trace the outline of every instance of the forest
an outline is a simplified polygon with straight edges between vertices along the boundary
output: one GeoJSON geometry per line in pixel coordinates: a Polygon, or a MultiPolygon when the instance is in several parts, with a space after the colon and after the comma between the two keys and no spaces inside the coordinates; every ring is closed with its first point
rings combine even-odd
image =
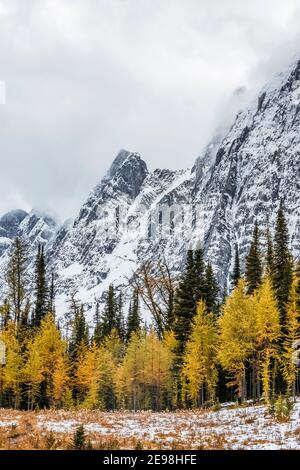
{"type": "Polygon", "coordinates": [[[56,275],[47,271],[47,261],[43,247],[39,246],[35,262],[35,275],[30,289],[27,271],[28,261],[26,244],[17,238],[14,242],[6,269],[6,296],[0,308],[0,339],[6,350],[6,360],[0,367],[0,406],[24,410],[53,409],[148,410],[160,411],[206,407],[216,408],[223,402],[235,400],[240,403],[246,400],[259,401],[272,405],[278,397],[296,396],[299,391],[298,345],[300,341],[300,264],[294,261],[289,248],[289,234],[282,203],[278,209],[274,233],[261,231],[258,222],[254,223],[251,245],[245,260],[240,260],[239,247],[235,245],[234,264],[230,284],[224,293],[220,291],[212,266],[205,261],[203,248],[188,250],[184,269],[179,279],[173,279],[165,259],[144,263],[130,280],[131,298],[126,313],[123,293],[110,286],[107,293],[104,307],[97,302],[94,307],[94,326],[92,330],[88,327],[85,316],[85,308],[76,297],[76,293],[70,296],[68,309],[62,322],[55,312],[56,275]],[[148,324],[141,319],[141,304],[150,311],[152,321],[148,324]]]}

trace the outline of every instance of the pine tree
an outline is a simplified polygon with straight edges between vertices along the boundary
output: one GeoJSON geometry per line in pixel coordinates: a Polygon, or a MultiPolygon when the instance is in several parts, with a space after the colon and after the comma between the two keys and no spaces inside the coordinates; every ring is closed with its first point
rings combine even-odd
{"type": "Polygon", "coordinates": [[[129,341],[133,332],[139,332],[141,328],[141,322],[139,310],[139,295],[137,290],[134,290],[132,300],[130,303],[127,321],[126,337],[127,341],[129,341]]]}
{"type": "Polygon", "coordinates": [[[39,244],[38,251],[36,259],[35,272],[35,307],[32,322],[33,327],[39,327],[42,320],[48,312],[48,291],[46,279],[46,268],[44,252],[44,247],[39,244]]]}
{"type": "Polygon", "coordinates": [[[204,301],[199,301],[197,308],[197,313],[193,320],[191,336],[187,343],[183,359],[182,380],[183,378],[183,392],[187,393],[188,399],[196,407],[203,405],[206,400],[213,401],[215,397],[215,391],[217,383],[217,362],[218,340],[218,333],[214,315],[208,311],[204,301]]]}
{"type": "Polygon", "coordinates": [[[239,244],[235,243],[235,250],[234,265],[232,275],[232,281],[233,287],[236,287],[241,277],[240,265],[239,252],[238,245],[239,244]]]}
{"type": "Polygon", "coordinates": [[[21,317],[21,313],[26,297],[26,287],[27,281],[26,277],[27,257],[27,252],[26,247],[22,241],[17,237],[14,242],[13,249],[10,256],[7,269],[7,276],[6,274],[8,289],[8,298],[11,308],[11,310],[15,324],[19,324],[21,317]]]}
{"type": "Polygon", "coordinates": [[[285,324],[286,308],[292,283],[292,258],[289,249],[289,238],[288,229],[284,214],[282,201],[281,201],[277,215],[274,239],[274,258],[273,281],[281,317],[281,323],[284,327],[285,324]]]}
{"type": "Polygon", "coordinates": [[[205,275],[204,288],[205,292],[204,299],[207,307],[209,311],[216,314],[218,311],[218,287],[217,283],[212,267],[210,263],[208,263],[205,270],[205,275]]]}
{"type": "Polygon", "coordinates": [[[175,295],[175,310],[174,308],[175,319],[174,330],[176,339],[178,343],[178,353],[182,355],[185,344],[189,337],[191,329],[191,323],[196,311],[195,282],[194,255],[192,250],[188,250],[185,269],[175,295]]]}
{"type": "Polygon", "coordinates": [[[246,258],[246,281],[248,289],[248,293],[251,294],[258,288],[261,283],[262,277],[262,268],[260,248],[259,232],[258,225],[257,221],[255,221],[253,236],[248,256],[246,258]]]}

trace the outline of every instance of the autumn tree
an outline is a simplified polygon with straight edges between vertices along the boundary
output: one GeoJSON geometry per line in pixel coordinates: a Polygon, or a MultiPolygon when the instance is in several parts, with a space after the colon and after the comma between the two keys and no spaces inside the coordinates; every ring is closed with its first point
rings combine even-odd
{"type": "Polygon", "coordinates": [[[13,322],[9,322],[5,329],[0,333],[0,340],[3,341],[6,347],[6,364],[0,372],[1,376],[1,388],[0,393],[1,403],[2,407],[4,404],[9,407],[16,408],[20,407],[22,396],[21,397],[22,389],[22,378],[23,380],[22,372],[24,357],[22,353],[22,348],[15,331],[15,326],[13,322]]]}
{"type": "Polygon", "coordinates": [[[227,299],[223,309],[223,313],[219,320],[220,332],[220,346],[218,355],[221,364],[232,376],[232,381],[229,382],[228,386],[233,386],[237,387],[238,398],[242,401],[246,398],[246,369],[251,360],[255,348],[256,334],[256,317],[252,299],[246,295],[246,286],[244,281],[240,280],[237,286],[227,299]]]}
{"type": "Polygon", "coordinates": [[[134,289],[138,292],[139,296],[151,314],[155,325],[156,330],[160,338],[162,337],[165,329],[170,329],[174,322],[174,299],[176,279],[172,274],[169,266],[165,258],[162,258],[156,261],[145,261],[134,274],[130,282],[134,289]]]}
{"type": "Polygon", "coordinates": [[[191,402],[196,407],[203,405],[206,400],[211,401],[215,400],[215,391],[217,383],[217,363],[218,341],[218,332],[214,314],[208,311],[206,305],[202,300],[198,302],[196,315],[193,320],[191,335],[186,345],[183,361],[182,375],[183,383],[183,392],[187,394],[188,399],[187,403],[191,402]]]}
{"type": "Polygon", "coordinates": [[[42,321],[40,327],[31,342],[29,343],[27,351],[27,359],[23,371],[28,387],[28,408],[31,409],[35,406],[46,407],[61,406],[63,401],[63,397],[68,387],[68,361],[66,351],[66,344],[62,337],[50,312],[42,321]]]}
{"type": "Polygon", "coordinates": [[[278,342],[280,335],[280,329],[279,312],[275,295],[270,278],[268,275],[263,280],[262,284],[256,292],[253,301],[253,306],[256,316],[256,347],[259,360],[260,378],[261,376],[262,381],[264,397],[267,403],[269,402],[272,396],[274,396],[274,384],[272,380],[274,364],[278,359],[278,342]]]}
{"type": "Polygon", "coordinates": [[[295,278],[290,291],[289,300],[287,304],[286,317],[285,334],[283,342],[283,358],[282,362],[283,374],[287,387],[287,393],[295,396],[296,392],[296,384],[299,371],[299,356],[298,352],[300,345],[300,307],[297,301],[297,282],[295,278]]]}

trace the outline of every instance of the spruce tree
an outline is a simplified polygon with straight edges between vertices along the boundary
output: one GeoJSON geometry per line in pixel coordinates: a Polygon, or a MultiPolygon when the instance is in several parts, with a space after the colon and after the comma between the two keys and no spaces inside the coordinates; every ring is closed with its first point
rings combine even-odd
{"type": "Polygon", "coordinates": [[[266,271],[269,276],[273,277],[274,269],[274,254],[272,237],[270,231],[269,224],[267,227],[267,235],[266,233],[267,239],[267,243],[266,262],[266,271]]]}
{"type": "Polygon", "coordinates": [[[86,450],[87,448],[87,443],[84,426],[82,425],[80,425],[76,430],[73,436],[72,442],[71,449],[76,450],[86,450]]]}
{"type": "Polygon", "coordinates": [[[104,308],[102,319],[102,336],[103,338],[110,334],[113,329],[117,327],[117,310],[118,308],[116,299],[115,292],[113,285],[110,285],[107,293],[106,304],[104,308]]]}
{"type": "Polygon", "coordinates": [[[102,330],[102,326],[100,312],[100,308],[99,303],[97,300],[95,308],[94,321],[95,328],[94,329],[93,341],[98,345],[100,344],[103,338],[102,330]]]}
{"type": "Polygon", "coordinates": [[[51,281],[49,291],[49,298],[48,307],[48,311],[53,314],[54,318],[55,316],[55,276],[53,272],[52,271],[51,277],[51,281]]]}
{"type": "Polygon", "coordinates": [[[89,339],[88,326],[85,319],[84,306],[82,305],[78,306],[75,302],[72,309],[72,331],[71,338],[69,346],[69,353],[71,358],[74,359],[77,357],[78,349],[81,345],[89,345],[89,339]]]}
{"type": "Polygon", "coordinates": [[[48,292],[46,278],[46,268],[44,252],[44,247],[39,244],[38,251],[36,259],[35,272],[35,307],[32,322],[33,327],[39,327],[43,318],[46,316],[48,309],[48,292]]]}
{"type": "Polygon", "coordinates": [[[277,299],[281,317],[281,324],[284,325],[285,323],[286,308],[292,283],[292,257],[289,248],[289,237],[287,224],[284,213],[282,201],[280,203],[279,210],[278,210],[275,229],[274,242],[274,258],[273,279],[273,283],[277,299]]]}
{"type": "Polygon", "coordinates": [[[213,271],[212,267],[210,263],[208,263],[205,270],[205,285],[204,283],[205,291],[204,300],[209,311],[216,314],[218,311],[218,287],[215,275],[213,271]]]}
{"type": "Polygon", "coordinates": [[[262,280],[262,268],[260,248],[259,230],[257,221],[255,221],[253,235],[248,256],[246,258],[246,282],[248,290],[248,294],[252,294],[260,285],[262,280]]]}
{"type": "Polygon", "coordinates": [[[235,243],[235,248],[234,263],[232,275],[232,281],[233,287],[236,287],[241,277],[240,265],[239,252],[238,245],[239,244],[235,243]]]}
{"type": "Polygon", "coordinates": [[[14,242],[12,251],[9,258],[6,276],[8,291],[8,299],[13,317],[14,322],[18,324],[20,323],[22,310],[26,297],[26,289],[27,281],[26,277],[27,257],[27,249],[24,243],[17,237],[14,242]]]}
{"type": "Polygon", "coordinates": [[[175,318],[174,330],[175,336],[178,342],[178,351],[179,355],[183,353],[184,346],[189,337],[191,329],[191,323],[196,311],[195,281],[194,257],[192,250],[188,250],[185,269],[182,275],[181,280],[175,294],[175,306],[174,310],[175,318]]]}
{"type": "Polygon", "coordinates": [[[126,337],[126,330],[124,317],[123,308],[123,298],[122,293],[120,293],[117,301],[117,305],[116,324],[116,329],[118,333],[119,337],[122,341],[125,341],[126,337]]]}
{"type": "Polygon", "coordinates": [[[137,290],[135,289],[133,293],[132,301],[130,303],[127,321],[127,326],[126,337],[127,341],[129,341],[133,333],[136,332],[140,331],[141,327],[141,320],[139,310],[139,295],[137,290]]]}
{"type": "Polygon", "coordinates": [[[206,278],[205,280],[206,273],[206,269],[204,259],[204,251],[202,247],[196,249],[193,254],[193,270],[194,278],[193,282],[194,284],[193,289],[195,302],[200,301],[198,300],[203,300],[206,294],[206,278]]]}

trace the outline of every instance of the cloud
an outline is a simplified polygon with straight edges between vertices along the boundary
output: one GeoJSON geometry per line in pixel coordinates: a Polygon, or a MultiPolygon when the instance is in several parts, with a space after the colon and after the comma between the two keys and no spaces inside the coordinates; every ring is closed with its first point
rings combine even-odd
{"type": "Polygon", "coordinates": [[[243,85],[253,94],[278,70],[287,64],[299,50],[300,15],[298,0],[254,0],[250,3],[237,0],[93,0],[0,0],[0,37],[1,79],[6,81],[7,105],[0,105],[0,213],[18,204],[25,208],[32,206],[47,210],[64,218],[74,215],[93,186],[99,181],[120,148],[141,152],[151,169],[163,166],[173,168],[191,166],[215,128],[222,120],[223,111],[235,90],[243,85]]]}

